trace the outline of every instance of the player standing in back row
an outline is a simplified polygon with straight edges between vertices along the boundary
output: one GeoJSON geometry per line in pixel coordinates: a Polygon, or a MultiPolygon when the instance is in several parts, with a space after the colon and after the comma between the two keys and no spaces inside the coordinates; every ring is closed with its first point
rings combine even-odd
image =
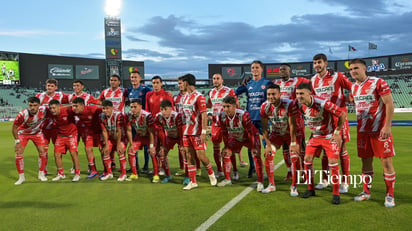
{"type": "Polygon", "coordinates": [[[350,62],[350,73],[356,82],[352,87],[351,95],[355,101],[357,120],[358,124],[357,129],[358,134],[357,139],[357,145],[358,155],[362,160],[363,191],[353,199],[356,201],[370,200],[370,191],[373,175],[373,156],[380,158],[384,174],[384,179],[386,186],[386,194],[384,206],[388,207],[395,207],[394,192],[394,188],[396,179],[396,175],[391,158],[395,155],[391,130],[392,120],[394,112],[394,106],[391,91],[386,82],[382,79],[374,77],[370,77],[366,75],[366,64],[364,60],[360,59],[355,59],[350,62]]]}
{"type": "MultiPolygon", "coordinates": [[[[304,83],[309,83],[309,80],[301,77],[291,77],[292,72],[290,64],[285,63],[280,64],[279,72],[280,80],[275,80],[272,82],[280,87],[281,99],[285,98],[287,99],[294,100],[296,105],[298,106],[296,99],[296,89],[299,84],[304,83]]],[[[303,162],[306,144],[305,143],[305,127],[303,119],[299,109],[296,112],[296,139],[301,142],[297,144],[300,146],[300,150],[301,166],[305,166],[303,162]]],[[[283,155],[285,163],[288,168],[288,172],[285,181],[290,180],[292,176],[291,167],[291,161],[289,148],[289,144],[284,144],[282,149],[283,151],[283,155]]]]}
{"type": "MultiPolygon", "coordinates": [[[[221,128],[218,125],[219,121],[219,114],[223,109],[222,105],[223,99],[227,96],[234,96],[238,105],[237,97],[233,89],[223,85],[223,79],[222,74],[216,73],[212,75],[213,80],[213,84],[214,88],[210,90],[208,94],[209,96],[207,103],[207,107],[212,109],[212,114],[213,118],[212,121],[211,136],[211,140],[213,143],[213,153],[214,159],[217,167],[217,171],[216,177],[218,178],[223,175],[222,162],[222,158],[220,150],[220,144],[222,141],[222,134],[220,131],[221,128]]],[[[236,156],[232,154],[231,160],[233,165],[234,171],[234,179],[238,181],[239,175],[237,171],[236,160],[236,156]]]]}
{"type": "MultiPolygon", "coordinates": [[[[268,79],[263,78],[262,74],[264,69],[262,61],[256,60],[251,63],[251,70],[253,77],[248,83],[237,88],[235,92],[238,97],[240,95],[246,92],[247,96],[247,111],[249,112],[253,125],[258,129],[260,134],[262,135],[262,129],[260,113],[260,108],[262,103],[266,101],[266,91],[267,85],[271,84],[271,81],[267,80],[268,79]]],[[[251,178],[255,169],[253,157],[250,148],[248,152],[249,161],[250,165],[248,177],[251,178]]],[[[265,141],[262,141],[263,145],[266,146],[265,141]]]]}
{"type": "MultiPolygon", "coordinates": [[[[326,68],[328,64],[326,55],[322,54],[316,54],[313,59],[313,66],[317,74],[311,78],[312,89],[316,95],[328,100],[335,104],[347,113],[346,103],[347,99],[345,100],[344,89],[350,91],[352,84],[342,73],[338,72],[333,73],[326,68]]],[[[342,144],[341,151],[339,156],[341,163],[342,172],[345,177],[345,181],[341,184],[340,193],[347,193],[349,188],[348,181],[350,170],[350,158],[347,150],[346,143],[350,141],[349,126],[347,119],[346,119],[341,133],[342,139],[342,144]]],[[[327,171],[328,162],[325,154],[322,159],[322,170],[327,171]]],[[[315,187],[319,190],[328,186],[328,182],[324,180],[315,187]]]]}

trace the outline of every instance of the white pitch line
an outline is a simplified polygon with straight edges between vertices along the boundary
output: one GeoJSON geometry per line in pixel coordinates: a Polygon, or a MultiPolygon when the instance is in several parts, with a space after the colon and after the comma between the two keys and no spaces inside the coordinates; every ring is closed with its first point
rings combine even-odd
{"type": "MultiPolygon", "coordinates": [[[[226,204],[208,219],[197,228],[196,227],[196,231],[205,231],[209,228],[226,213],[238,203],[252,191],[255,189],[254,184],[252,184],[245,189],[238,195],[226,204]]],[[[279,168],[283,163],[284,165],[284,160],[283,160],[276,164],[274,168],[275,170],[279,168]]]]}

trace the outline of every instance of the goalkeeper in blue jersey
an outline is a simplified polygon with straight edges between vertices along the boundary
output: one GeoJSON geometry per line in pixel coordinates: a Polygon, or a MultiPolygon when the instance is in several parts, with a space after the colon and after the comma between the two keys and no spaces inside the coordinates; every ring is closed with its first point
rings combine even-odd
{"type": "MultiPolygon", "coordinates": [[[[252,78],[249,82],[244,81],[240,87],[235,90],[236,95],[240,95],[246,92],[247,98],[247,106],[246,110],[248,111],[251,117],[252,122],[262,135],[262,129],[260,113],[260,108],[262,103],[266,101],[266,92],[267,86],[271,84],[271,81],[264,79],[262,75],[264,69],[262,61],[256,60],[252,62],[251,67],[252,78]]],[[[253,158],[250,149],[248,152],[249,161],[250,165],[248,177],[251,178],[255,169],[253,158]]],[[[266,142],[263,142],[264,147],[266,142]]]]}

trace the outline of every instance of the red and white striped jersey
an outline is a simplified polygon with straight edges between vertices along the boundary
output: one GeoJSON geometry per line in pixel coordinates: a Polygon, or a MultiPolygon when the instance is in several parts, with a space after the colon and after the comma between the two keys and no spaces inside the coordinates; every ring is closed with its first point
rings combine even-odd
{"type": "Polygon", "coordinates": [[[130,112],[126,114],[126,127],[130,126],[134,129],[136,133],[135,140],[139,137],[145,137],[149,136],[149,129],[153,129],[154,132],[154,119],[151,113],[142,109],[139,115],[137,116],[134,115],[130,112]]]}
{"type": "Polygon", "coordinates": [[[273,81],[275,84],[280,86],[281,98],[283,98],[292,99],[292,100],[296,99],[296,89],[299,84],[304,83],[309,83],[309,80],[305,78],[299,77],[292,77],[294,78],[290,78],[286,81],[285,81],[282,79],[278,79],[273,81]]]}
{"type": "Polygon", "coordinates": [[[13,123],[14,126],[18,127],[18,134],[27,135],[32,135],[41,133],[43,124],[48,113],[49,113],[48,109],[44,106],[40,106],[37,113],[33,115],[31,115],[28,108],[25,109],[20,112],[16,117],[13,123]]]}
{"type": "Polygon", "coordinates": [[[202,128],[202,118],[201,114],[207,111],[205,97],[198,91],[196,90],[190,94],[184,95],[183,102],[182,106],[183,106],[184,123],[183,128],[183,134],[188,136],[193,135],[200,135],[202,128]]]}
{"type": "Polygon", "coordinates": [[[210,106],[211,104],[213,119],[213,125],[217,126],[220,112],[223,110],[223,102],[222,104],[223,99],[227,96],[233,96],[237,99],[236,95],[233,89],[225,86],[223,86],[219,89],[213,88],[213,89],[209,91],[208,96],[209,94],[208,103],[210,106]]]}
{"type": "Polygon", "coordinates": [[[343,112],[340,107],[328,100],[321,98],[317,96],[312,96],[312,103],[309,107],[303,104],[301,104],[303,112],[303,116],[305,121],[310,129],[314,138],[324,138],[328,139],[332,138],[335,129],[337,125],[337,119],[343,112]]]}
{"type": "Polygon", "coordinates": [[[75,117],[74,112],[70,109],[72,108],[64,108],[62,107],[58,116],[55,116],[50,114],[50,117],[49,117],[53,124],[53,128],[56,129],[58,135],[67,137],[72,136],[77,134],[77,128],[75,124],[75,117]]]}
{"type": "Polygon", "coordinates": [[[56,93],[52,96],[47,95],[47,93],[45,92],[41,93],[36,94],[36,98],[37,96],[40,100],[40,105],[48,105],[51,100],[54,99],[58,100],[61,104],[68,104],[68,95],[62,92],[54,92],[56,93]]]}
{"type": "Polygon", "coordinates": [[[173,96],[173,99],[175,107],[175,111],[179,113],[183,113],[183,106],[182,108],[183,102],[184,94],[183,94],[179,92],[179,93],[173,96]]]}
{"type": "Polygon", "coordinates": [[[220,113],[219,118],[218,126],[221,127],[222,136],[226,147],[230,139],[234,139],[238,142],[252,142],[255,146],[260,148],[260,141],[259,132],[253,124],[250,116],[248,112],[244,110],[240,109],[236,109],[234,116],[231,118],[223,111],[220,113]]]}
{"type": "Polygon", "coordinates": [[[155,120],[155,124],[156,124],[159,131],[158,133],[161,141],[163,141],[162,143],[164,146],[166,137],[169,137],[175,139],[181,138],[182,134],[182,127],[183,125],[182,120],[182,116],[181,114],[174,111],[173,111],[170,116],[169,118],[165,118],[162,114],[161,112],[157,113],[155,120]]]}
{"type": "Polygon", "coordinates": [[[329,100],[333,103],[342,108],[346,111],[346,106],[344,94],[344,89],[351,91],[352,84],[345,75],[339,72],[335,72],[332,76],[329,71],[323,78],[319,76],[319,74],[314,75],[311,79],[311,84],[315,95],[319,96],[325,99],[329,100]]]}
{"type": "Polygon", "coordinates": [[[357,128],[358,132],[380,132],[385,123],[386,117],[386,107],[381,98],[381,97],[391,93],[390,87],[388,85],[383,79],[374,77],[368,77],[365,81],[359,84],[357,83],[353,84],[351,93],[355,103],[356,109],[357,121],[358,123],[357,128]]]}
{"type": "Polygon", "coordinates": [[[110,88],[104,89],[101,94],[99,98],[99,100],[103,101],[104,100],[108,100],[112,102],[113,104],[113,108],[115,112],[120,112],[124,113],[125,101],[127,94],[126,89],[120,88],[120,87],[115,90],[113,90],[110,88]]]}
{"type": "Polygon", "coordinates": [[[280,104],[276,107],[272,104],[267,101],[262,104],[260,114],[262,119],[263,118],[269,119],[267,120],[271,122],[271,133],[277,136],[281,136],[290,135],[289,118],[297,115],[297,110],[296,106],[292,100],[284,98],[281,98],[280,104]]]}
{"type": "Polygon", "coordinates": [[[89,94],[86,92],[82,92],[82,94],[78,95],[75,94],[77,93],[73,93],[69,95],[68,94],[68,99],[69,103],[72,103],[75,98],[79,97],[84,99],[86,107],[87,106],[91,104],[97,104],[98,100],[94,98],[91,94],[89,94]]]}
{"type": "Polygon", "coordinates": [[[108,132],[108,136],[110,140],[117,140],[117,133],[118,129],[122,129],[122,140],[125,136],[124,125],[124,118],[121,112],[114,112],[114,110],[112,114],[109,118],[103,113],[100,114],[100,125],[102,130],[106,130],[108,132]]]}

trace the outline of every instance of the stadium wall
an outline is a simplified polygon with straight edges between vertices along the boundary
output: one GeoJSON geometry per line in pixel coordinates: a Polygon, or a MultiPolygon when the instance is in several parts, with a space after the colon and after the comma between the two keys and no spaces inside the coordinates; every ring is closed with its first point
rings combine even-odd
{"type": "MultiPolygon", "coordinates": [[[[76,74],[76,68],[80,66],[87,66],[98,67],[98,74],[91,79],[83,78],[80,79],[85,83],[86,88],[91,89],[98,89],[100,90],[108,86],[108,81],[106,78],[106,63],[105,59],[97,59],[73,57],[62,56],[42,55],[35,54],[19,53],[20,67],[20,74],[21,86],[27,88],[35,88],[44,90],[45,81],[51,77],[49,71],[49,65],[63,65],[72,66],[72,77],[56,78],[59,82],[59,89],[67,88],[71,90],[73,81],[77,79],[76,74]]],[[[140,72],[144,77],[144,62],[132,61],[123,61],[122,65],[125,67],[139,67],[140,72]]],[[[129,74],[127,70],[122,70],[122,80],[128,80],[129,74]]],[[[129,81],[124,81],[125,85],[129,84],[129,81]]]]}

